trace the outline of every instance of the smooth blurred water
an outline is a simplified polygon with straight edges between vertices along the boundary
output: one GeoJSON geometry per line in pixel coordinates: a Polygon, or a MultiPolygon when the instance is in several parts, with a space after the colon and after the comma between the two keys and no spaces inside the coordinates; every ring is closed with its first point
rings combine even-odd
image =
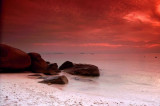
{"type": "Polygon", "coordinates": [[[66,74],[65,74],[68,78],[70,83],[62,87],[61,88],[66,91],[71,91],[80,92],[92,95],[97,95],[109,98],[115,98],[130,99],[134,101],[138,101],[138,100],[142,101],[153,102],[159,102],[160,100],[160,54],[44,54],[41,56],[47,60],[54,63],[55,62],[59,64],[57,65],[61,65],[64,61],[68,60],[73,62],[76,63],[82,63],[93,64],[99,67],[101,73],[100,77],[89,77],[77,76],[66,74]]]}

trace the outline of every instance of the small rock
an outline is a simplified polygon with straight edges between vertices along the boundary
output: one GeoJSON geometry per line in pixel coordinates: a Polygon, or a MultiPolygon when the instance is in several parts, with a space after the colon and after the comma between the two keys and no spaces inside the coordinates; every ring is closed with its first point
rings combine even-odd
{"type": "Polygon", "coordinates": [[[47,76],[42,76],[38,77],[38,79],[47,79],[49,77],[47,76]]]}
{"type": "Polygon", "coordinates": [[[57,63],[52,63],[54,64],[50,64],[47,69],[47,71],[43,74],[48,75],[56,75],[61,71],[57,69],[59,68],[58,67],[57,63]]]}
{"type": "Polygon", "coordinates": [[[59,68],[59,70],[62,70],[73,67],[74,66],[72,62],[68,61],[64,62],[59,68]]]}
{"type": "Polygon", "coordinates": [[[27,75],[30,76],[43,76],[40,74],[34,74],[32,75],[27,75]]]}
{"type": "Polygon", "coordinates": [[[45,79],[44,80],[39,82],[40,83],[53,84],[67,84],[68,82],[68,80],[66,76],[62,75],[63,76],[57,76],[49,77],[45,79]]]}
{"type": "Polygon", "coordinates": [[[51,63],[48,61],[45,62],[49,65],[51,63]]]}

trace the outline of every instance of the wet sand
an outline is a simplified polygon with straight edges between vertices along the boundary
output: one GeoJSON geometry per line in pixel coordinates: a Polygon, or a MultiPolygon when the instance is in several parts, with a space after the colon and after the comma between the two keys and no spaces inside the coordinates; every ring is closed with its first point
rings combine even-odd
{"type": "Polygon", "coordinates": [[[66,85],[63,85],[59,87],[59,88],[52,85],[48,85],[40,83],[37,82],[41,80],[42,79],[37,79],[29,77],[27,76],[33,74],[31,73],[16,73],[12,74],[8,73],[6,74],[0,74],[0,106],[160,106],[160,104],[153,104],[153,103],[128,100],[121,100],[121,98],[117,99],[109,99],[106,97],[99,96],[93,95],[84,94],[75,92],[68,92],[64,91],[61,88],[66,85]]]}

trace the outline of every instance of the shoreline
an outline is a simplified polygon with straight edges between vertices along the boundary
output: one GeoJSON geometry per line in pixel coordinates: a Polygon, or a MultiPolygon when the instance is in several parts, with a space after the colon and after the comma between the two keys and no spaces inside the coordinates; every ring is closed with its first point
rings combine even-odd
{"type": "Polygon", "coordinates": [[[49,85],[39,83],[37,82],[41,79],[28,78],[28,74],[29,75],[34,73],[13,73],[11,74],[7,73],[7,77],[5,73],[1,74],[0,75],[0,82],[1,84],[0,89],[1,93],[0,98],[0,102],[1,106],[11,106],[15,105],[22,106],[29,106],[27,105],[34,106],[71,106],[69,105],[78,106],[91,106],[91,105],[95,106],[99,105],[104,106],[138,106],[157,106],[158,104],[151,103],[147,102],[140,102],[127,100],[115,99],[109,99],[106,97],[98,96],[94,95],[90,95],[82,93],[74,92],[68,92],[61,90],[60,89],[49,85]]]}

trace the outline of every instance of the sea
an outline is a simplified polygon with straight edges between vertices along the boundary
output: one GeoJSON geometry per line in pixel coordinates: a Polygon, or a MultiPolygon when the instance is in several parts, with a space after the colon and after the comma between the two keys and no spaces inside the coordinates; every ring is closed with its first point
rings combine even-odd
{"type": "Polygon", "coordinates": [[[57,85],[55,86],[59,88],[62,90],[69,92],[73,92],[84,93],[89,95],[93,95],[111,99],[120,99],[124,100],[141,101],[160,104],[160,53],[153,53],[147,54],[143,53],[139,54],[105,54],[83,53],[74,53],[70,54],[58,53],[42,53],[42,57],[46,60],[51,62],[52,63],[57,63],[59,66],[66,61],[70,61],[74,63],[78,63],[91,64],[98,66],[100,71],[100,76],[98,77],[90,77],[71,75],[66,73],[62,73],[68,77],[69,83],[65,85],[57,85]]]}

